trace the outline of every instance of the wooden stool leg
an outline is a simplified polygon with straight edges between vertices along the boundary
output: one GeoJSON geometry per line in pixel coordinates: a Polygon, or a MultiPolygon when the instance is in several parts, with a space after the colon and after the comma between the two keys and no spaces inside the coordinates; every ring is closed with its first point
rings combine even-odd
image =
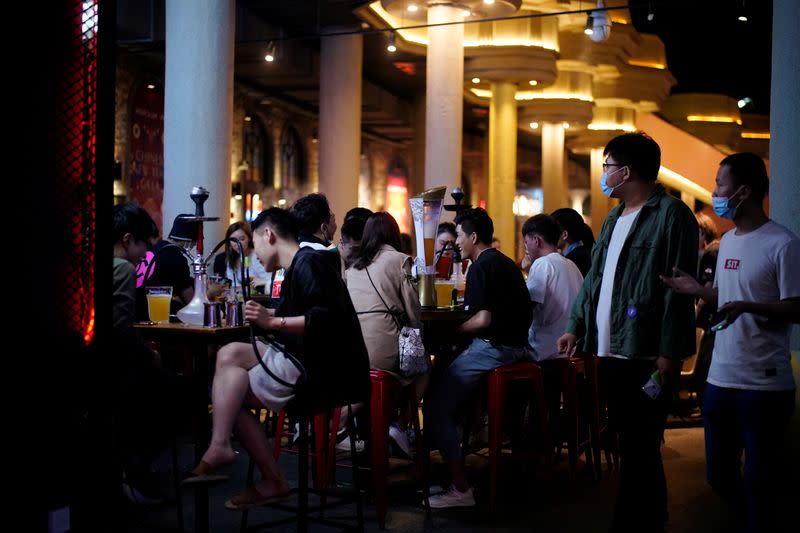
{"type": "Polygon", "coordinates": [[[388,467],[388,460],[387,451],[388,443],[389,411],[391,403],[383,396],[389,393],[385,380],[374,380],[370,403],[371,413],[371,444],[370,449],[373,484],[375,495],[377,516],[380,529],[385,529],[386,516],[388,503],[387,485],[388,467]]]}
{"type": "Polygon", "coordinates": [[[544,383],[541,374],[531,379],[531,404],[537,411],[537,416],[539,423],[539,430],[542,436],[542,444],[545,451],[545,461],[548,468],[552,465],[552,454],[553,450],[552,437],[548,420],[548,408],[545,396],[544,387],[544,383]]]}
{"type": "Polygon", "coordinates": [[[298,497],[297,520],[297,531],[301,533],[306,533],[308,530],[308,469],[309,452],[308,417],[301,416],[299,422],[299,442],[298,465],[298,497]]]}
{"type": "Polygon", "coordinates": [[[422,439],[417,401],[414,386],[412,385],[407,388],[407,397],[408,407],[415,436],[415,462],[418,474],[421,480],[423,495],[423,501],[427,520],[431,520],[432,516],[429,499],[429,457],[425,457],[426,451],[422,439]]]}
{"type": "Polygon", "coordinates": [[[564,398],[565,421],[569,463],[570,479],[574,480],[577,467],[578,451],[578,420],[576,386],[576,377],[567,366],[562,372],[562,393],[564,398]]]}
{"type": "Polygon", "coordinates": [[[503,417],[505,404],[505,382],[501,374],[495,373],[491,373],[489,379],[488,403],[489,417],[489,505],[490,512],[495,512],[496,508],[497,486],[497,482],[502,444],[503,417]]]}
{"type": "Polygon", "coordinates": [[[277,425],[276,425],[274,442],[273,445],[273,457],[275,461],[277,461],[281,452],[281,445],[282,439],[284,435],[284,425],[286,416],[285,411],[281,410],[278,414],[277,425]]]}

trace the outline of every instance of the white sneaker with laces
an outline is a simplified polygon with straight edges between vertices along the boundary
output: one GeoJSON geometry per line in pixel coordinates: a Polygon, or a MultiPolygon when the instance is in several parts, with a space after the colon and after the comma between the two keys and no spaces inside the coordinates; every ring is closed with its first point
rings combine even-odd
{"type": "Polygon", "coordinates": [[[403,453],[409,457],[413,457],[411,445],[409,441],[407,433],[401,429],[397,423],[392,423],[389,428],[389,436],[397,445],[401,449],[403,453]]]}
{"type": "MultiPolygon", "coordinates": [[[[338,452],[351,453],[350,437],[346,436],[344,439],[337,443],[335,447],[338,452]]],[[[364,451],[365,445],[364,441],[360,439],[355,439],[355,447],[356,453],[361,453],[364,451]]]]}
{"type": "Polygon", "coordinates": [[[472,488],[468,488],[466,492],[460,492],[454,485],[450,485],[444,492],[429,497],[430,507],[438,509],[445,508],[472,507],[476,505],[473,493],[472,488]]]}

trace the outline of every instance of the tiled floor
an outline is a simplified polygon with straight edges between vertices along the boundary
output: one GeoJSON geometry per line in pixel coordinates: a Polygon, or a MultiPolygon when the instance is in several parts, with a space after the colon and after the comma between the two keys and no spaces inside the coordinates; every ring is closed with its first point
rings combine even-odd
{"type": "MultiPolygon", "coordinates": [[[[599,532],[607,532],[617,486],[618,474],[605,471],[603,479],[595,483],[586,474],[571,483],[568,476],[566,456],[550,475],[541,469],[522,468],[511,464],[502,471],[498,513],[491,515],[486,506],[486,459],[479,456],[470,456],[468,462],[470,481],[476,488],[477,507],[473,509],[434,511],[432,523],[426,522],[416,485],[409,475],[411,470],[400,462],[394,465],[386,528],[395,532],[408,532],[424,530],[451,531],[476,531],[599,532]]],[[[702,423],[696,413],[682,417],[671,417],[662,452],[669,486],[669,531],[680,533],[725,533],[737,530],[724,505],[712,494],[705,481],[704,445],[702,423]]],[[[243,488],[248,459],[243,451],[228,472],[232,480],[210,490],[210,522],[212,531],[239,531],[241,513],[225,510],[223,502],[243,488]]],[[[174,531],[176,526],[176,510],[173,503],[157,507],[127,507],[126,523],[130,532],[159,531],[174,531]]],[[[280,462],[291,483],[295,484],[296,460],[295,455],[283,455],[280,462]]],[[[285,515],[266,507],[250,512],[251,521],[266,520],[285,515]]],[[[365,509],[366,530],[378,531],[374,507],[368,499],[365,509]]],[[[181,468],[191,468],[191,448],[188,442],[181,445],[181,468]]],[[[186,531],[193,531],[191,493],[186,493],[186,531]]],[[[349,479],[348,471],[339,471],[339,479],[346,483],[349,479]]],[[[438,483],[435,457],[432,484],[438,483]]],[[[161,467],[165,472],[170,469],[166,456],[161,467]]],[[[274,531],[295,531],[291,525],[274,531]]],[[[331,531],[320,526],[311,531],[331,531]]],[[[347,514],[346,506],[336,514],[347,514]]],[[[170,485],[165,473],[165,487],[170,485]]],[[[787,531],[795,529],[787,524],[787,531]]]]}

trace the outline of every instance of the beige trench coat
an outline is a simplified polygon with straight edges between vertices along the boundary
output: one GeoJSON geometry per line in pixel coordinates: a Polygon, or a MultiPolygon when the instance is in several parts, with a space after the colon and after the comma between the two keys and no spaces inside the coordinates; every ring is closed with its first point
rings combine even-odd
{"type": "Polygon", "coordinates": [[[393,312],[400,325],[421,328],[421,309],[416,284],[411,275],[412,259],[406,255],[385,244],[378,253],[372,263],[364,270],[358,270],[352,267],[347,270],[347,286],[361,325],[362,332],[368,351],[371,368],[389,371],[396,375],[405,386],[412,380],[399,377],[399,351],[398,344],[399,330],[395,322],[387,311],[386,306],[393,312]],[[368,276],[367,271],[386,304],[382,302],[368,276]]]}

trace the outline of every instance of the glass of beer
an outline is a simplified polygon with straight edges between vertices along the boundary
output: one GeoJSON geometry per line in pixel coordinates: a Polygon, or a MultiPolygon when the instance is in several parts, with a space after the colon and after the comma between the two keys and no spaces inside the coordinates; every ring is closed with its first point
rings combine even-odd
{"type": "Polygon", "coordinates": [[[169,318],[170,306],[172,294],[172,286],[152,286],[146,288],[146,295],[150,322],[161,323],[169,323],[169,318]]]}
{"type": "Polygon", "coordinates": [[[436,302],[437,307],[448,307],[452,305],[452,295],[455,285],[454,281],[437,279],[435,282],[436,302]]]}

